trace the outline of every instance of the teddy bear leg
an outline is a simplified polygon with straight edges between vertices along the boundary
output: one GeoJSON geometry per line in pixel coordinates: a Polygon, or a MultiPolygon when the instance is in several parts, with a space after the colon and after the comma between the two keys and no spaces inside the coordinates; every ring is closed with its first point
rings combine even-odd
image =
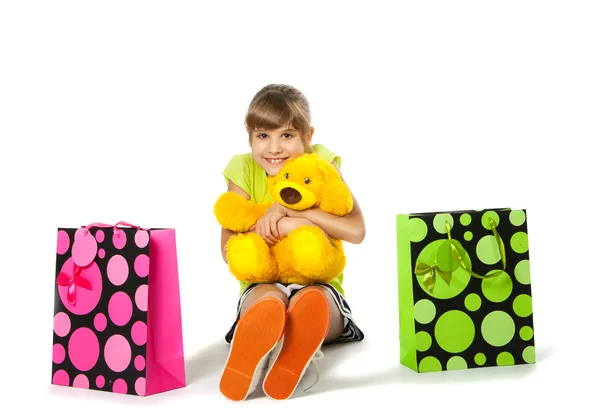
{"type": "Polygon", "coordinates": [[[289,254],[288,258],[296,276],[304,278],[306,283],[327,282],[337,276],[343,269],[345,265],[345,256],[341,247],[341,243],[337,240],[330,240],[319,227],[313,226],[303,226],[291,232],[287,237],[289,250],[289,254]]]}
{"type": "Polygon", "coordinates": [[[284,284],[301,284],[306,285],[314,283],[313,279],[306,278],[294,269],[294,261],[292,257],[292,239],[287,235],[272,248],[272,253],[278,265],[279,277],[278,281],[284,284]]]}
{"type": "Polygon", "coordinates": [[[277,265],[272,255],[268,244],[257,233],[248,233],[231,236],[227,244],[227,259],[229,268],[231,272],[237,279],[241,281],[262,283],[267,282],[273,282],[277,276],[277,265]]]}

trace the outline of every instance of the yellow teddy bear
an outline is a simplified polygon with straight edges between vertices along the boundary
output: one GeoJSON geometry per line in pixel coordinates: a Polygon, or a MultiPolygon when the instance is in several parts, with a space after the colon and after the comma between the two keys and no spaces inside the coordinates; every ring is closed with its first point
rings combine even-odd
{"type": "MultiPolygon", "coordinates": [[[[214,206],[215,216],[222,227],[238,233],[230,237],[226,246],[228,265],[231,272],[239,281],[262,283],[279,281],[288,284],[293,283],[302,284],[327,283],[341,273],[347,263],[341,240],[328,238],[320,228],[315,226],[303,226],[294,230],[271,247],[258,234],[248,231],[274,202],[259,204],[253,203],[236,193],[228,192],[220,196],[214,206]]],[[[268,187],[272,198],[284,206],[296,210],[302,210],[314,207],[339,216],[343,216],[351,211],[353,204],[351,193],[335,168],[316,154],[305,154],[287,162],[277,175],[268,177],[268,187]]]]}

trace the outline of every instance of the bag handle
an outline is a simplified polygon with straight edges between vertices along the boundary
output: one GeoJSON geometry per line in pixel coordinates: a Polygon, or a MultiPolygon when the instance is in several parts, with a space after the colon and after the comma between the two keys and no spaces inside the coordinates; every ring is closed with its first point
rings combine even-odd
{"type": "MultiPolygon", "coordinates": [[[[467,272],[472,276],[479,279],[493,278],[503,273],[506,268],[506,255],[503,241],[496,229],[496,225],[493,219],[489,218],[489,224],[497,243],[499,250],[503,266],[502,270],[493,270],[483,276],[476,273],[467,267],[459,251],[454,244],[450,240],[450,247],[453,260],[457,262],[461,268],[467,272]]],[[[435,287],[436,277],[436,273],[448,284],[450,283],[453,271],[448,271],[442,270],[436,262],[431,266],[423,262],[418,261],[415,267],[414,274],[418,276],[424,275],[423,283],[431,293],[435,287]]],[[[445,225],[448,239],[452,240],[450,224],[446,220],[445,225]]]]}
{"type": "MultiPolygon", "coordinates": [[[[506,256],[504,244],[502,239],[496,229],[495,223],[492,218],[489,218],[489,223],[492,231],[496,240],[499,250],[503,266],[502,270],[493,270],[489,273],[483,276],[478,274],[467,268],[460,254],[454,244],[450,242],[450,246],[454,260],[466,271],[472,276],[476,278],[482,279],[491,278],[499,275],[506,270],[506,256]]],[[[451,240],[450,227],[449,223],[446,221],[445,225],[449,240],[451,240]]]]}
{"type": "Polygon", "coordinates": [[[139,230],[142,229],[138,226],[128,223],[124,221],[120,221],[113,225],[112,225],[104,223],[92,223],[86,226],[82,226],[83,229],[84,227],[84,235],[87,235],[90,229],[90,228],[95,227],[104,228],[108,228],[112,227],[113,228],[113,232],[117,234],[118,236],[118,231],[117,227],[120,226],[125,226],[139,230]]]}

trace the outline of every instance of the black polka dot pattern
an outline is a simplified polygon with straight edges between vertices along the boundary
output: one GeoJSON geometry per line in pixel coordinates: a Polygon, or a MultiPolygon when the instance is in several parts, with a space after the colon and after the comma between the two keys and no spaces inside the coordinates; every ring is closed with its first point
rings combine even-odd
{"type": "Polygon", "coordinates": [[[128,228],[93,228],[89,230],[65,228],[58,229],[56,262],[52,378],[52,384],[136,395],[146,395],[146,367],[148,291],[150,244],[148,231],[128,228]]]}
{"type": "Polygon", "coordinates": [[[534,363],[535,356],[526,210],[489,209],[403,215],[398,216],[398,248],[401,343],[401,362],[419,372],[437,371],[534,363]],[[503,259],[501,249],[506,253],[503,259]],[[482,279],[476,276],[490,276],[482,279]]]}

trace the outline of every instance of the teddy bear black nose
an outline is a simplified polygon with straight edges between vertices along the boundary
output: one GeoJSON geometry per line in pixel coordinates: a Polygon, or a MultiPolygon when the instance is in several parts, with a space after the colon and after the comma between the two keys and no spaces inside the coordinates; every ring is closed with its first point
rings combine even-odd
{"type": "Polygon", "coordinates": [[[301,201],[302,197],[300,193],[300,192],[293,188],[289,187],[285,187],[280,191],[280,195],[283,201],[288,204],[295,204],[301,201]]]}

